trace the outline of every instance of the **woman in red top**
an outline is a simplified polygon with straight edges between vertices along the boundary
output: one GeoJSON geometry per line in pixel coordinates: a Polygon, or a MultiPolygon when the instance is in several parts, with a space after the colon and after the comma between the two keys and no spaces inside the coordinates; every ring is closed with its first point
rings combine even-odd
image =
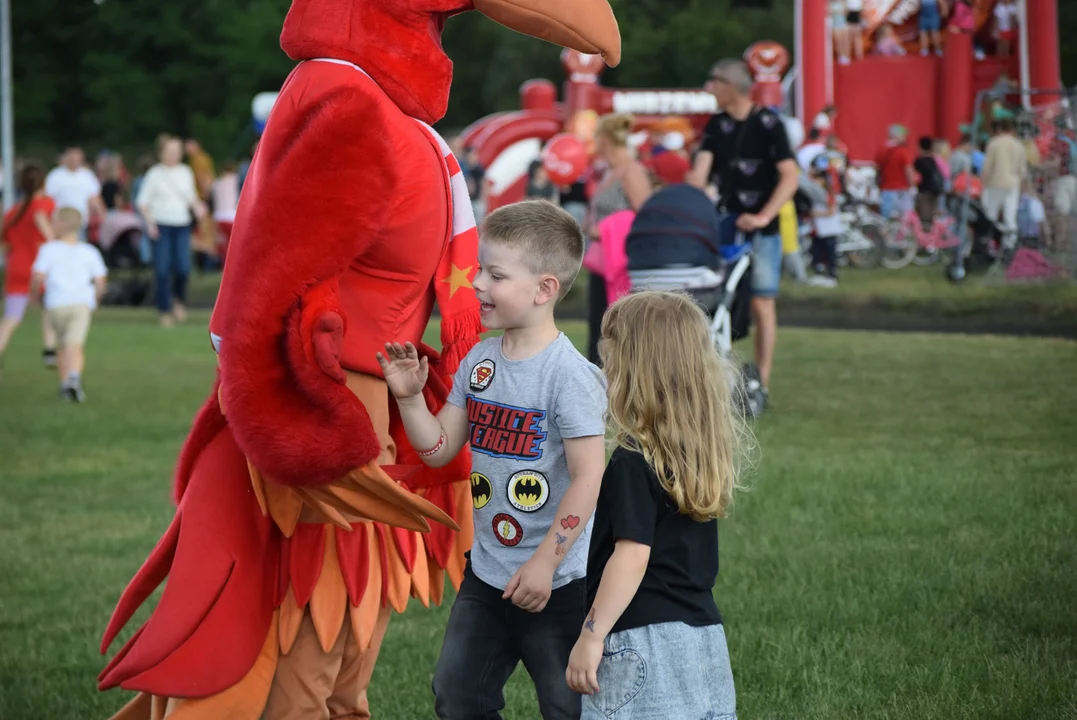
{"type": "Polygon", "coordinates": [[[4,218],[0,239],[6,258],[4,313],[0,325],[0,360],[13,334],[21,321],[29,302],[31,270],[40,246],[53,237],[50,219],[56,203],[44,193],[45,174],[41,167],[29,163],[21,172],[19,180],[19,189],[23,199],[7,212],[4,218]]]}

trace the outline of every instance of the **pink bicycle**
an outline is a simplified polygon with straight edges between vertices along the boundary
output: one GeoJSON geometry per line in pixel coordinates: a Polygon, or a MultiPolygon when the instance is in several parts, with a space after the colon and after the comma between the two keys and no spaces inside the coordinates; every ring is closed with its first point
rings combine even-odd
{"type": "Polygon", "coordinates": [[[929,265],[937,261],[943,250],[957,250],[961,241],[955,230],[955,219],[946,214],[937,212],[930,227],[925,229],[921,220],[915,210],[909,210],[903,216],[890,222],[882,240],[880,259],[881,264],[888,269],[900,269],[912,263],[920,265],[929,265]]]}

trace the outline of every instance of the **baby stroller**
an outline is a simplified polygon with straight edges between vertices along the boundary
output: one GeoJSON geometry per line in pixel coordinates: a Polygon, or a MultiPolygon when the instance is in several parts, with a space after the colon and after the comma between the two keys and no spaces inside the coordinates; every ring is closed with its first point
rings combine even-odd
{"type": "MultiPolygon", "coordinates": [[[[711,332],[716,350],[724,357],[729,357],[734,342],[748,335],[750,327],[751,246],[740,233],[723,233],[722,223],[733,223],[733,216],[719,217],[712,202],[703,191],[688,185],[670,185],[657,192],[639,209],[625,244],[631,291],[651,290],[682,291],[690,294],[711,318],[711,332]],[[730,237],[733,242],[721,243],[723,235],[730,237]]],[[[743,367],[734,388],[734,396],[744,414],[755,418],[762,410],[765,399],[757,366],[750,364],[743,367]]]]}
{"type": "Polygon", "coordinates": [[[109,212],[101,223],[97,237],[97,243],[109,272],[108,285],[102,303],[106,305],[123,305],[140,306],[149,294],[152,283],[152,271],[143,254],[143,223],[132,211],[114,210],[109,212]]]}

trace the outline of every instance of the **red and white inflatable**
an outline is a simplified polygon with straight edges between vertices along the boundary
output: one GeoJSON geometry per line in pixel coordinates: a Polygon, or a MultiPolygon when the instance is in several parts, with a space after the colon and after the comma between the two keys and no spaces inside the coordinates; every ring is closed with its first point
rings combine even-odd
{"type": "Polygon", "coordinates": [[[601,86],[598,81],[604,65],[599,57],[566,50],[561,56],[566,75],[563,100],[558,103],[556,86],[546,79],[529,80],[521,88],[521,110],[489,115],[470,125],[461,135],[461,144],[477,148],[480,163],[486,168],[488,210],[522,199],[526,188],[528,168],[533,161],[542,157],[545,145],[554,136],[566,133],[579,139],[581,145],[572,144],[569,137],[562,139],[552,157],[564,160],[569,156],[578,160],[578,148],[582,146],[589,154],[593,148],[593,131],[599,115],[614,112],[625,112],[636,116],[636,130],[645,130],[671,116],[685,117],[697,133],[717,109],[715,97],[702,89],[614,89],[601,86]]]}

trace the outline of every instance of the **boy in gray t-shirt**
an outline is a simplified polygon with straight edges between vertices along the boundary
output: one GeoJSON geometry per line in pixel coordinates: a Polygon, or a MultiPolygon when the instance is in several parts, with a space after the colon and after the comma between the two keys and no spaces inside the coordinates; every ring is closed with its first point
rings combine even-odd
{"type": "Polygon", "coordinates": [[[579,225],[564,211],[545,201],[527,201],[499,209],[487,218],[479,247],[480,270],[473,282],[485,326],[505,333],[477,344],[460,364],[447,405],[434,418],[421,395],[428,369],[412,345],[388,344],[379,359],[387,382],[397,401],[409,440],[426,463],[436,467],[449,462],[466,442],[471,442],[474,540],[465,576],[451,613],[433,683],[436,716],[445,719],[485,717],[504,709],[503,687],[521,659],[532,677],[544,719],[580,718],[581,697],[567,686],[565,674],[571,649],[585,619],[584,579],[593,513],[605,463],[604,443],[605,385],[601,372],[581,356],[554,324],[553,307],[570,287],[582,264],[583,240],[579,225]]]}
{"type": "MultiPolygon", "coordinates": [[[[590,536],[591,519],[557,512],[571,481],[563,439],[603,435],[606,400],[601,372],[578,352],[563,333],[538,354],[521,360],[510,360],[502,352],[502,337],[488,338],[473,348],[458,370],[447,402],[466,410],[470,428],[468,437],[472,452],[471,480],[475,531],[470,560],[475,575],[486,584],[504,590],[522,564],[534,554],[551,528],[573,529],[578,522],[584,528],[553,574],[553,590],[585,576],[590,536]]],[[[566,533],[556,532],[555,541],[566,533]]]]}

